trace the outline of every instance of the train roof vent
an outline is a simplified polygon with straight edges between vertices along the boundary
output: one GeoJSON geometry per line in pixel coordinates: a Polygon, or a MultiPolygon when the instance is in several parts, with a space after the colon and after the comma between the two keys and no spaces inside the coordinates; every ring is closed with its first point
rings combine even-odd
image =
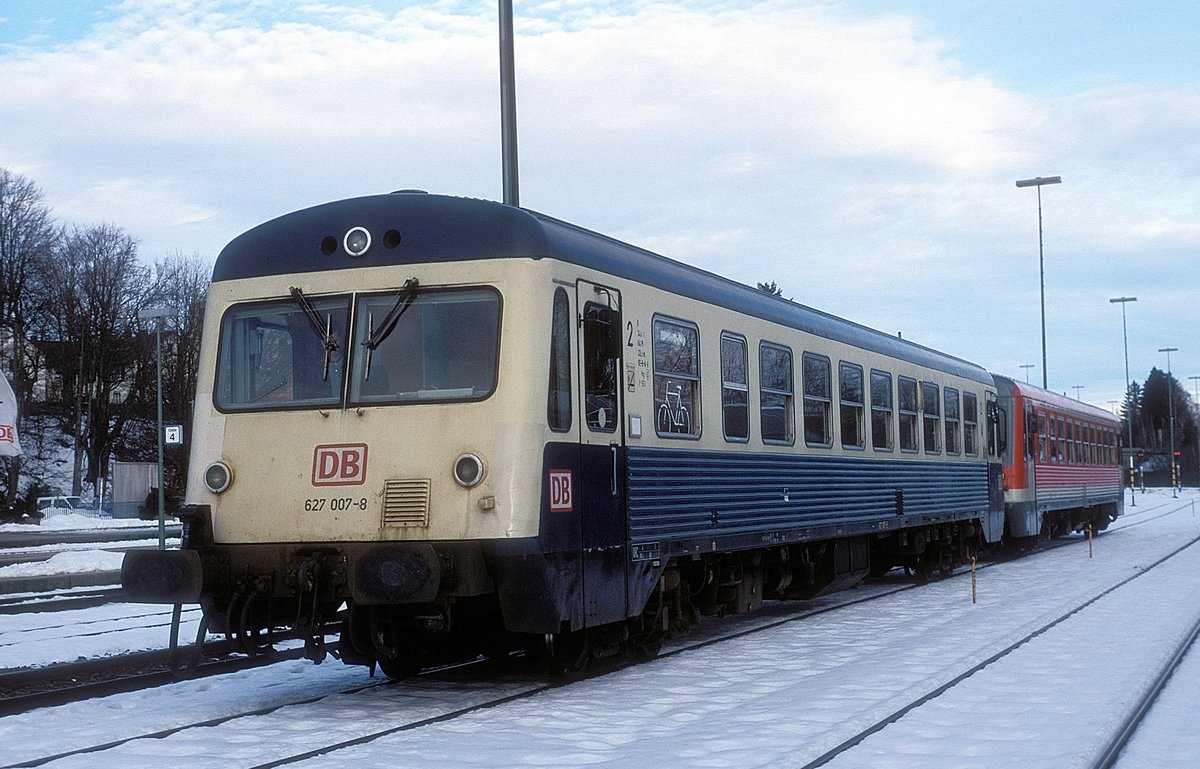
{"type": "Polygon", "coordinates": [[[424,527],[428,525],[428,515],[431,483],[430,479],[390,479],[385,482],[382,521],[383,527],[424,527]]]}
{"type": "Polygon", "coordinates": [[[394,190],[391,194],[429,194],[428,191],[420,189],[402,189],[398,190],[394,190]]]}

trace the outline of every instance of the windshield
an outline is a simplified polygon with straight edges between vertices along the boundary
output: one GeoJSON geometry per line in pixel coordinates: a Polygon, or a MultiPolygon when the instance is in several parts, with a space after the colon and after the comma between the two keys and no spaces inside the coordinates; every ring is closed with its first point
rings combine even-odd
{"type": "Polygon", "coordinates": [[[397,291],[357,296],[352,323],[350,296],[323,297],[304,295],[302,299],[249,303],[232,307],[222,319],[214,402],[221,411],[256,411],[287,408],[341,408],[346,391],[351,405],[361,405],[483,399],[495,389],[501,297],[494,290],[481,288],[448,290],[417,288],[414,281],[411,291],[403,294],[406,305],[396,319],[397,291]],[[391,312],[395,323],[386,335],[379,332],[391,312]],[[347,384],[346,371],[353,372],[347,384]]]}
{"type": "MultiPolygon", "coordinates": [[[[500,298],[494,291],[486,289],[422,290],[413,297],[389,334],[372,350],[365,344],[355,344],[354,378],[351,383],[351,402],[358,403],[403,402],[478,399],[488,396],[494,388],[497,356],[500,298]]],[[[368,339],[396,304],[396,294],[389,294],[360,297],[355,323],[355,339],[368,339]]]]}
{"type": "Polygon", "coordinates": [[[322,327],[320,335],[314,327],[313,320],[301,302],[285,301],[240,305],[228,311],[222,321],[215,399],[218,408],[225,410],[254,410],[283,407],[332,407],[341,404],[349,309],[349,297],[311,298],[310,304],[322,327]],[[332,339],[339,340],[336,349],[328,350],[324,336],[326,327],[332,339]]]}

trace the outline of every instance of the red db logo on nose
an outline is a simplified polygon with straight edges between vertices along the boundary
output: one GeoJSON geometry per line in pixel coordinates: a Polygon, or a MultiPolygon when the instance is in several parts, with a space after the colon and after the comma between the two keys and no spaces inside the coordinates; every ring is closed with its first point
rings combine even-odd
{"type": "Polygon", "coordinates": [[[320,445],[315,447],[313,459],[312,486],[360,485],[365,482],[367,455],[367,444],[352,444],[320,445]]]}

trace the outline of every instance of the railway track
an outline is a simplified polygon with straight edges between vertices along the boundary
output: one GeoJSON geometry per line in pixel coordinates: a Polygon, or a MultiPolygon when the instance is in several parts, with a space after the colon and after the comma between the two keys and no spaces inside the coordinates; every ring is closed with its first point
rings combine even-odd
{"type": "MultiPolygon", "coordinates": [[[[119,751],[122,745],[142,739],[170,737],[185,741],[200,728],[232,724],[245,717],[274,715],[294,706],[310,706],[323,712],[346,705],[358,713],[371,712],[373,717],[358,720],[351,735],[339,729],[297,749],[291,743],[270,752],[270,759],[254,766],[273,767],[299,763],[332,752],[370,744],[396,734],[447,721],[540,695],[562,686],[562,682],[548,682],[518,666],[501,667],[491,663],[478,663],[466,668],[425,672],[420,678],[397,685],[382,681],[331,690],[275,704],[268,708],[247,709],[211,719],[135,734],[100,745],[91,745],[48,756],[29,759],[8,766],[37,766],[60,758],[99,751],[119,751]],[[371,701],[346,701],[347,697],[371,697],[371,701]]],[[[788,624],[875,601],[915,587],[914,583],[894,576],[884,582],[822,600],[819,605],[774,604],[754,615],[731,618],[702,626],[682,643],[669,646],[659,658],[663,659],[775,629],[788,624]]],[[[1048,621],[1021,640],[973,667],[970,675],[960,675],[948,686],[940,686],[893,718],[881,719],[881,727],[843,739],[846,750],[830,752],[808,765],[826,765],[855,745],[938,697],[1046,633],[1119,588],[1120,584],[1048,621]]],[[[1152,570],[1148,568],[1121,583],[1126,584],[1152,570]]],[[[1148,518],[1125,523],[1121,528],[1148,522],[1148,518]]],[[[1080,546],[1078,537],[1059,544],[1080,546]]],[[[959,584],[965,584],[964,574],[958,574],[959,584]]]]}
{"type": "MultiPolygon", "coordinates": [[[[1074,618],[1100,605],[1137,580],[1145,579],[1159,569],[1200,544],[1200,537],[1197,537],[1124,580],[1107,588],[1090,599],[1066,610],[1045,622],[1025,635],[945,682],[923,693],[854,734],[813,760],[803,765],[802,769],[825,767],[859,766],[874,753],[868,741],[874,738],[886,742],[890,732],[912,715],[919,724],[922,711],[946,696],[952,694],[1021,650],[1036,644],[1040,639],[1074,618]]],[[[1155,675],[1154,681],[1120,719],[1120,724],[1108,734],[1103,750],[1088,765],[1099,769],[1108,769],[1114,765],[1118,756],[1182,659],[1200,633],[1200,614],[1155,675]]],[[[975,712],[970,717],[975,720],[986,720],[986,714],[975,712]]],[[[1030,676],[1030,688],[1035,688],[1039,684],[1030,676]]],[[[1037,701],[1037,695],[1031,692],[1031,700],[1037,701]]],[[[909,731],[920,728],[914,724],[909,731]]],[[[947,728],[943,720],[940,727],[947,728]]]]}

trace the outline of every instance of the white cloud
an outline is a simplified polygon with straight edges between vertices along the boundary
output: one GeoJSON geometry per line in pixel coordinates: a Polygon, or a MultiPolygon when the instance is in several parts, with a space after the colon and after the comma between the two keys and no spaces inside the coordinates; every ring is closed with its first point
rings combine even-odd
{"type": "MultiPolygon", "coordinates": [[[[856,16],[824,4],[715,2],[596,4],[564,0],[517,8],[517,92],[523,204],[748,282],[775,280],[799,300],[991,364],[979,339],[1003,317],[1012,336],[993,345],[1027,350],[997,357],[1037,357],[1036,205],[1032,192],[1012,186],[1017,177],[1062,174],[1065,184],[1044,191],[1049,312],[1089,312],[1064,294],[1073,281],[1124,294],[1154,282],[1129,264],[1175,264],[1185,285],[1199,284],[1194,256],[1200,236],[1200,92],[1116,84],[1051,103],[1007,89],[948,54],[953,46],[901,15],[856,16]],[[968,296],[970,316],[947,328],[946,316],[968,296]]],[[[77,42],[1,53],[0,163],[33,177],[63,219],[116,221],[142,240],[148,258],[176,249],[213,256],[228,239],[262,219],[327,199],[407,187],[496,199],[500,192],[496,11],[493,3],[363,4],[125,0],[117,15],[77,42]]]]}

